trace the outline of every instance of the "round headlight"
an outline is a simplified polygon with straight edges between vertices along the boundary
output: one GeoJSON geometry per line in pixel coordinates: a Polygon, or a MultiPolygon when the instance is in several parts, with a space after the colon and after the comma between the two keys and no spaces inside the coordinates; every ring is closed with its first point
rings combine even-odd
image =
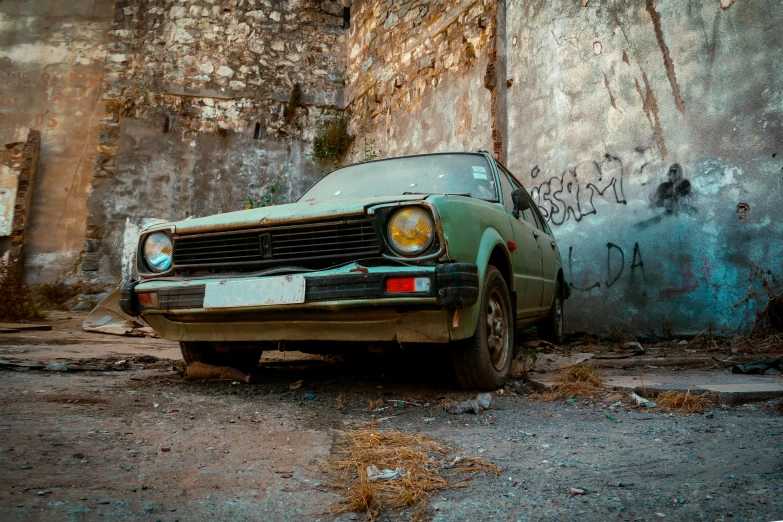
{"type": "Polygon", "coordinates": [[[172,263],[173,245],[171,240],[167,233],[160,232],[156,232],[149,235],[145,240],[143,249],[145,261],[149,268],[155,272],[165,272],[170,268],[172,263]]]}
{"type": "Polygon", "coordinates": [[[388,238],[393,248],[402,255],[412,256],[424,252],[432,243],[434,235],[434,220],[428,212],[419,207],[410,206],[400,209],[391,217],[388,227],[388,238]]]}

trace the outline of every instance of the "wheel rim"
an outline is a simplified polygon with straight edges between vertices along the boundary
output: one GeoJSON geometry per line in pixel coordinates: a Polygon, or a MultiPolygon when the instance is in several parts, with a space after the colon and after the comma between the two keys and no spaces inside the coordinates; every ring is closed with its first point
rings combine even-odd
{"type": "Polygon", "coordinates": [[[502,372],[505,368],[509,352],[509,341],[508,320],[506,316],[506,312],[501,295],[498,289],[493,289],[488,299],[486,320],[487,328],[487,344],[490,357],[492,364],[497,371],[502,372]]]}

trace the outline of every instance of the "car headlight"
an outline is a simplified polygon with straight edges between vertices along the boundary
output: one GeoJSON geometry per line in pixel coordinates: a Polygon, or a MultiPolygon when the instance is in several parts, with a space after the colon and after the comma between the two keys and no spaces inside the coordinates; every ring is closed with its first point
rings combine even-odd
{"type": "Polygon", "coordinates": [[[151,234],[145,239],[143,247],[145,261],[149,268],[155,272],[164,272],[170,269],[172,264],[173,244],[168,234],[161,232],[156,232],[151,234]]]}
{"type": "Polygon", "coordinates": [[[394,213],[388,224],[388,238],[393,248],[401,254],[410,256],[422,253],[431,245],[434,237],[434,220],[428,212],[419,207],[412,206],[403,208],[394,213]]]}

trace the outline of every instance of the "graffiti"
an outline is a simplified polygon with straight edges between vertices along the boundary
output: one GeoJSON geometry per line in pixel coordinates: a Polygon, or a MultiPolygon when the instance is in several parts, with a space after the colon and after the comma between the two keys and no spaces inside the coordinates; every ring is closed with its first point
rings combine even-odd
{"type": "Polygon", "coordinates": [[[691,185],[689,181],[683,177],[683,169],[677,162],[669,168],[667,175],[668,181],[662,182],[658,187],[655,194],[655,206],[665,208],[666,214],[671,214],[683,210],[690,212],[692,208],[687,204],[686,199],[691,191],[691,185]]]}
{"type": "Polygon", "coordinates": [[[653,225],[661,222],[665,216],[686,213],[690,215],[696,214],[699,211],[694,207],[690,205],[691,191],[691,182],[683,176],[683,169],[678,163],[674,163],[670,167],[667,173],[667,181],[660,183],[652,197],[654,207],[664,209],[664,213],[642,221],[633,226],[641,231],[653,225]]]}
{"type": "MultiPolygon", "coordinates": [[[[541,211],[547,221],[554,225],[560,225],[570,218],[578,222],[588,215],[595,214],[596,210],[593,201],[596,196],[612,200],[619,204],[627,204],[623,188],[624,179],[626,175],[622,161],[615,156],[606,153],[601,161],[585,161],[568,170],[559,176],[555,176],[535,187],[530,191],[531,197],[541,211]]],[[[540,170],[537,165],[530,173],[533,180],[540,175],[540,170]]]]}
{"type": "MultiPolygon", "coordinates": [[[[619,245],[609,242],[606,244],[607,250],[606,275],[605,286],[609,288],[616,284],[624,272],[625,260],[625,254],[623,249],[619,245]]],[[[573,247],[569,247],[568,262],[569,272],[571,276],[571,280],[568,284],[572,289],[582,291],[589,291],[595,288],[600,288],[601,284],[598,280],[590,285],[578,285],[573,282],[574,277],[573,266],[573,247]]],[[[644,265],[639,245],[637,241],[634,245],[631,267],[631,278],[635,278],[635,270],[640,268],[642,275],[644,279],[644,265]]],[[[647,292],[643,290],[643,296],[647,292]]]]}
{"type": "Polygon", "coordinates": [[[607,280],[606,283],[607,288],[611,287],[619,278],[622,274],[624,269],[625,259],[624,253],[622,249],[618,246],[610,242],[607,245],[607,273],[608,277],[611,277],[612,271],[611,258],[611,254],[612,248],[616,249],[619,253],[621,257],[620,269],[617,274],[611,281],[607,280]]]}

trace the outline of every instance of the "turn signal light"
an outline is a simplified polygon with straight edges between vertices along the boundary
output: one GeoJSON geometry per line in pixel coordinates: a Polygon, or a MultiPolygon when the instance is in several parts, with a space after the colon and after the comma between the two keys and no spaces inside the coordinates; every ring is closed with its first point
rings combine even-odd
{"type": "Polygon", "coordinates": [[[150,293],[138,293],[137,295],[138,301],[140,306],[145,307],[158,307],[158,295],[155,291],[150,293]]]}
{"type": "Polygon", "coordinates": [[[431,283],[430,278],[426,277],[391,278],[386,280],[386,292],[390,294],[395,293],[428,293],[431,288],[431,283]]]}

